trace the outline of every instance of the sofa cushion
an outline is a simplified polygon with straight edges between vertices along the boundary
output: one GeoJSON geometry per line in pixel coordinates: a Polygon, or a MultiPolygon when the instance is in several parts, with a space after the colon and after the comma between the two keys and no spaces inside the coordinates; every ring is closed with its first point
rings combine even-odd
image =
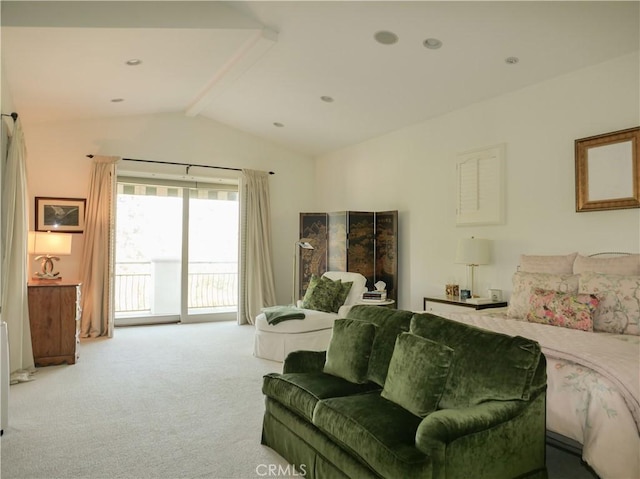
{"type": "Polygon", "coordinates": [[[341,280],[334,281],[326,277],[318,277],[313,275],[310,280],[309,284],[302,302],[302,308],[335,313],[341,304],[336,305],[342,294],[343,288],[341,280]]]}
{"type": "Polygon", "coordinates": [[[327,351],[327,356],[324,368],[324,372],[347,380],[354,383],[361,384],[368,382],[367,375],[369,360],[376,332],[376,326],[371,323],[349,319],[340,319],[335,321],[331,339],[327,351]]]}
{"type": "Polygon", "coordinates": [[[442,318],[428,313],[414,315],[411,324],[411,332],[448,346],[454,349],[453,358],[449,379],[440,402],[440,408],[453,408],[468,407],[489,400],[529,399],[532,379],[536,371],[541,355],[540,347],[537,342],[517,336],[513,337],[442,318]]]}
{"type": "Polygon", "coordinates": [[[318,400],[323,399],[354,394],[379,389],[374,383],[358,384],[352,383],[344,379],[320,372],[312,373],[289,373],[285,374],[271,373],[264,376],[262,391],[266,396],[276,400],[291,410],[305,417],[308,421],[312,420],[313,412],[318,400]]]}
{"type": "Polygon", "coordinates": [[[436,410],[443,394],[448,377],[453,354],[453,350],[447,346],[410,333],[403,333],[398,336],[389,367],[388,373],[381,396],[401,406],[418,416],[423,417],[436,410]]]}
{"type": "Polygon", "coordinates": [[[349,318],[362,320],[376,324],[378,328],[369,362],[368,373],[368,379],[376,383],[382,387],[385,383],[389,366],[395,345],[396,339],[400,333],[409,331],[410,323],[413,313],[409,311],[391,309],[372,305],[357,305],[352,307],[347,316],[349,318]]]}
{"type": "Polygon", "coordinates": [[[415,447],[415,435],[421,419],[398,405],[381,397],[377,391],[363,394],[323,400],[319,401],[314,412],[313,423],[335,441],[371,467],[380,477],[399,478],[432,477],[432,460],[415,447]]]}
{"type": "Polygon", "coordinates": [[[334,305],[334,311],[337,312],[342,305],[344,305],[354,283],[350,281],[345,282],[340,280],[336,280],[341,284],[339,290],[335,298],[334,305]]]}
{"type": "Polygon", "coordinates": [[[335,313],[329,313],[321,311],[303,309],[302,311],[305,315],[304,320],[299,320],[283,321],[277,324],[268,324],[265,313],[261,313],[256,317],[255,326],[257,330],[279,333],[285,333],[292,334],[323,330],[332,328],[335,321],[339,316],[335,313]]]}

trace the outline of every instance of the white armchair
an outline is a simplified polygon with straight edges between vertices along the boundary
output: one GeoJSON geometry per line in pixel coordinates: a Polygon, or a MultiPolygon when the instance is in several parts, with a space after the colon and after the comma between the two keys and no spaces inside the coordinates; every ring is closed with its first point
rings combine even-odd
{"type": "MultiPolygon", "coordinates": [[[[264,313],[259,314],[256,318],[255,324],[256,330],[254,340],[254,356],[275,361],[283,361],[290,352],[298,350],[323,351],[327,349],[331,336],[334,321],[339,318],[344,317],[352,306],[358,303],[362,293],[366,288],[366,278],[359,273],[347,272],[328,271],[322,275],[335,281],[339,279],[344,282],[353,281],[351,289],[343,305],[339,308],[338,313],[333,313],[304,309],[305,318],[301,320],[284,321],[274,325],[268,324],[264,313]]],[[[297,305],[301,307],[301,300],[297,305]]]]}

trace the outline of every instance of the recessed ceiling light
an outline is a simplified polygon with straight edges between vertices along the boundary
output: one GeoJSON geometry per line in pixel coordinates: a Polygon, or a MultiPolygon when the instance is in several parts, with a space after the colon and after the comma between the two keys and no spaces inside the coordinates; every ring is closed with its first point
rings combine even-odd
{"type": "Polygon", "coordinates": [[[519,62],[519,60],[517,57],[513,57],[507,57],[505,60],[506,63],[509,64],[515,64],[519,62]]]}
{"type": "Polygon", "coordinates": [[[429,49],[439,49],[442,45],[442,41],[438,39],[434,38],[427,38],[423,43],[424,46],[429,49]]]}
{"type": "Polygon", "coordinates": [[[122,102],[125,100],[122,98],[115,98],[110,100],[112,101],[110,102],[119,103],[117,102],[122,102]]]}
{"type": "Polygon", "coordinates": [[[137,66],[141,64],[142,62],[142,60],[138,59],[131,59],[124,62],[129,66],[137,66]]]}
{"type": "Polygon", "coordinates": [[[321,96],[320,99],[324,102],[330,103],[334,101],[334,99],[330,96],[321,96]]]}
{"type": "Polygon", "coordinates": [[[284,127],[284,124],[283,124],[279,122],[275,122],[272,124],[276,127],[280,128],[284,127]]]}
{"type": "Polygon", "coordinates": [[[374,39],[379,43],[385,45],[390,45],[394,44],[398,42],[398,37],[395,33],[388,31],[379,31],[374,34],[374,39]]]}

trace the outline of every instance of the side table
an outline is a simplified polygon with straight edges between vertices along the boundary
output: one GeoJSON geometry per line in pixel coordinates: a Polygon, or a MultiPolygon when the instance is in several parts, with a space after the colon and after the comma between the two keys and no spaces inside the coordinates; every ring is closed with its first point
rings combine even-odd
{"type": "Polygon", "coordinates": [[[359,304],[364,305],[385,306],[389,306],[394,304],[396,300],[390,299],[387,300],[381,301],[372,301],[360,300],[356,303],[359,304]]]}
{"type": "Polygon", "coordinates": [[[436,313],[441,312],[468,312],[471,310],[481,310],[495,308],[505,307],[509,304],[506,301],[485,303],[479,304],[470,303],[465,300],[450,298],[443,296],[435,296],[431,297],[423,297],[423,307],[424,311],[436,313]]]}

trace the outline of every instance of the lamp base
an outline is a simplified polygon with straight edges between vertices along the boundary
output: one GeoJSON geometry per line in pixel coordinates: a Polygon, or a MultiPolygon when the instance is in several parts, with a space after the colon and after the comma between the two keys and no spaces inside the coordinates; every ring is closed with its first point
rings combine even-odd
{"type": "Polygon", "coordinates": [[[47,273],[41,273],[35,272],[31,279],[33,281],[50,282],[54,282],[61,281],[62,277],[57,273],[53,274],[47,273]]]}

